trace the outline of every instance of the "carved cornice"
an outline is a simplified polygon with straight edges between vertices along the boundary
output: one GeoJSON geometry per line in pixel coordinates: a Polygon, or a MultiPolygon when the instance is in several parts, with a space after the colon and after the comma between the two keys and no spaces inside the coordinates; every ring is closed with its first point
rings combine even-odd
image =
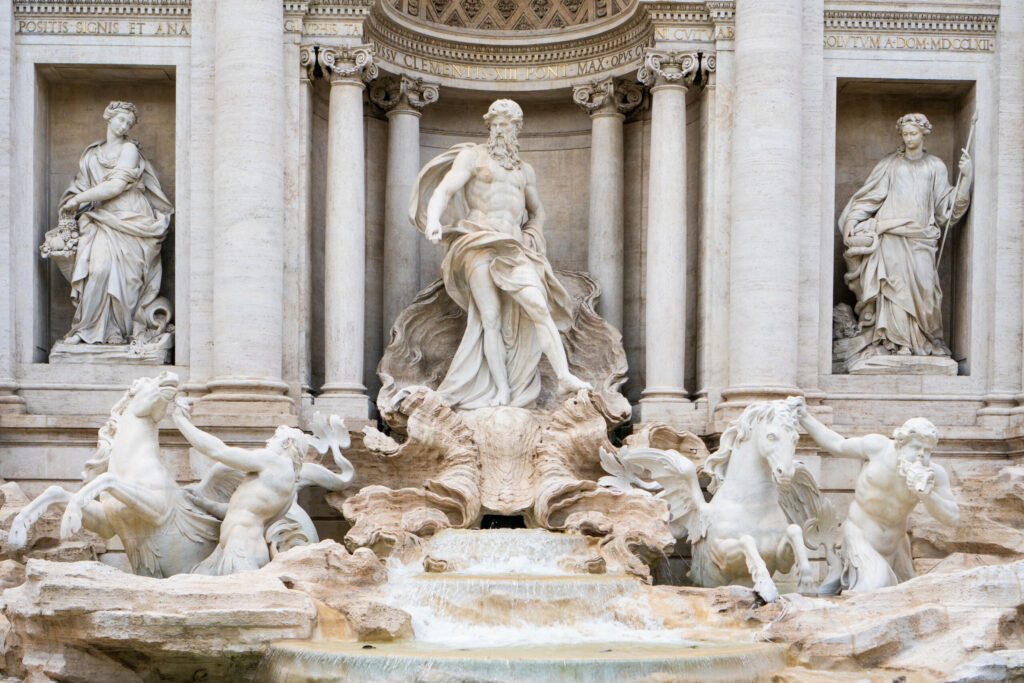
{"type": "Polygon", "coordinates": [[[372,45],[360,45],[352,47],[319,47],[317,51],[317,60],[324,73],[329,74],[331,83],[371,81],[378,76],[378,68],[374,62],[374,51],[372,45]]]}
{"type": "Polygon", "coordinates": [[[413,79],[403,75],[389,77],[376,81],[369,91],[369,100],[385,111],[394,110],[410,110],[417,111],[432,103],[438,101],[440,92],[438,84],[425,82],[422,78],[413,79]]]}
{"type": "Polygon", "coordinates": [[[599,81],[595,80],[585,85],[574,86],[573,93],[574,102],[592,115],[617,114],[628,114],[641,104],[643,97],[643,90],[635,83],[627,79],[607,78],[599,81]]]}
{"type": "Polygon", "coordinates": [[[825,30],[871,31],[890,32],[954,33],[995,34],[998,26],[998,14],[967,14],[871,11],[825,10],[825,30]]]}
{"type": "Polygon", "coordinates": [[[680,51],[667,51],[650,49],[645,52],[643,66],[638,70],[637,79],[649,87],[655,87],[669,85],[682,86],[688,88],[706,83],[706,64],[699,53],[680,51]]]}
{"type": "Polygon", "coordinates": [[[189,17],[191,13],[191,0],[46,0],[22,1],[14,0],[14,17],[57,16],[101,16],[133,18],[138,17],[156,17],[179,18],[189,17]]]}
{"type": "Polygon", "coordinates": [[[374,4],[374,0],[310,0],[307,15],[312,18],[357,18],[366,17],[370,12],[374,4]]]}

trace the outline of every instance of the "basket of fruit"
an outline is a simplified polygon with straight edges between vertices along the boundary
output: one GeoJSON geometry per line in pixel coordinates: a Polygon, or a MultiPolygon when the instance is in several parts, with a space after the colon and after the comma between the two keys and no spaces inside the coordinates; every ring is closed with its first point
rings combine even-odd
{"type": "Polygon", "coordinates": [[[56,264],[66,279],[71,281],[80,234],[74,212],[60,211],[57,226],[45,233],[44,241],[40,248],[41,258],[49,258],[56,264]]]}

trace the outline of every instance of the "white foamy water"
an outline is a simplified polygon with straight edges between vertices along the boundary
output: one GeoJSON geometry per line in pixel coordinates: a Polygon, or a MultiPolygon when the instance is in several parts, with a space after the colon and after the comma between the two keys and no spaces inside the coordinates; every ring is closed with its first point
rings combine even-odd
{"type": "Polygon", "coordinates": [[[597,553],[595,540],[576,534],[558,534],[536,529],[499,529],[486,531],[449,529],[438,533],[429,543],[429,556],[447,562],[451,573],[470,575],[491,575],[514,574],[542,576],[565,575],[576,573],[579,564],[597,553]]]}

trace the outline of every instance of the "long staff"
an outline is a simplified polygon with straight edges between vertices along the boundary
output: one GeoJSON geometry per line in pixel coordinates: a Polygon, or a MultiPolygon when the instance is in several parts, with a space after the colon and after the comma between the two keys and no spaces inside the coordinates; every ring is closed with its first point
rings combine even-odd
{"type": "MultiPolygon", "coordinates": [[[[946,225],[943,231],[939,249],[936,261],[936,269],[941,263],[942,255],[952,221],[956,201],[961,184],[963,175],[961,170],[958,174],[956,183],[954,187],[953,196],[946,222],[946,225]]],[[[964,151],[969,154],[978,117],[976,110],[973,116],[968,138],[964,151]]]]}

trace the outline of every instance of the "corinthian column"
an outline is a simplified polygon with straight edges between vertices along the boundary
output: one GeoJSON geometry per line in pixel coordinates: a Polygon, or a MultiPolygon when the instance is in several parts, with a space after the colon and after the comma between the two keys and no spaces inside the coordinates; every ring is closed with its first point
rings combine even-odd
{"type": "Polygon", "coordinates": [[[414,299],[419,287],[419,248],[421,237],[409,220],[410,195],[420,168],[420,144],[419,121],[423,107],[439,100],[439,86],[402,76],[379,81],[370,88],[369,99],[387,112],[388,132],[387,182],[385,202],[385,220],[383,286],[384,301],[383,320],[385,345],[389,337],[390,330],[398,314],[414,299]]]}
{"type": "Polygon", "coordinates": [[[280,413],[292,410],[282,378],[283,271],[285,90],[282,38],[283,8],[280,0],[222,0],[217,3],[215,24],[214,169],[213,350],[213,379],[208,384],[210,392],[197,409],[211,412],[280,413]]]}
{"type": "Polygon", "coordinates": [[[749,402],[799,393],[797,382],[800,226],[801,212],[801,108],[802,0],[779,0],[772,2],[738,2],[735,14],[735,91],[732,168],[732,221],[730,267],[730,325],[729,388],[722,393],[736,407],[749,402]]]}
{"type": "Polygon", "coordinates": [[[318,408],[347,418],[366,419],[369,415],[369,405],[363,381],[363,361],[365,326],[365,177],[363,107],[364,80],[372,80],[377,74],[370,45],[351,48],[321,48],[318,55],[321,67],[329,76],[331,84],[328,125],[325,256],[325,382],[322,395],[315,400],[318,408]]]}
{"type": "Polygon", "coordinates": [[[636,108],[642,100],[642,90],[630,81],[610,79],[574,87],[573,100],[590,114],[592,123],[590,180],[589,193],[588,272],[599,281],[602,293],[598,303],[598,313],[618,330],[622,329],[623,313],[624,170],[623,123],[626,114],[636,108]]]}
{"type": "Polygon", "coordinates": [[[643,422],[657,420],[677,424],[683,419],[682,412],[690,406],[684,386],[687,234],[686,177],[686,95],[688,88],[702,84],[700,60],[697,54],[648,50],[638,76],[640,81],[651,87],[652,101],[648,217],[646,240],[645,299],[645,387],[642,394],[640,410],[643,422]]]}

